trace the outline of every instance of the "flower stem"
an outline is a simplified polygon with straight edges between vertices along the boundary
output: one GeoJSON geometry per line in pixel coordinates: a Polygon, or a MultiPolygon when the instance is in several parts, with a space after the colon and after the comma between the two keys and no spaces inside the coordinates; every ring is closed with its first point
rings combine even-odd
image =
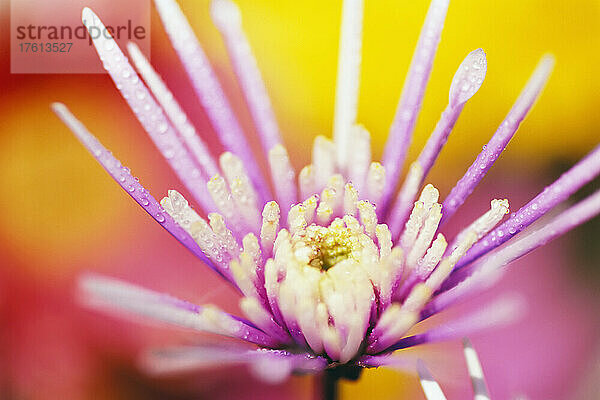
{"type": "Polygon", "coordinates": [[[339,380],[344,379],[354,381],[358,380],[362,371],[362,368],[354,365],[343,365],[324,370],[321,379],[321,384],[319,389],[317,389],[317,400],[338,400],[339,396],[339,380]]]}
{"type": "Polygon", "coordinates": [[[338,383],[341,377],[336,371],[335,369],[329,369],[324,371],[322,381],[322,400],[338,400],[338,383]]]}

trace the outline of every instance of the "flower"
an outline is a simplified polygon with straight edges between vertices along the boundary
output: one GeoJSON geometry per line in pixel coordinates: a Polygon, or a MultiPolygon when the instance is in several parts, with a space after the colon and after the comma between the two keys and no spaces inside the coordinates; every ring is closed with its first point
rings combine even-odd
{"type": "MultiPolygon", "coordinates": [[[[62,104],[54,103],[53,109],[123,189],[175,238],[241,293],[240,305],[246,319],[226,313],[214,306],[200,306],[111,278],[88,274],[80,280],[83,300],[94,307],[131,312],[192,329],[232,337],[254,345],[192,346],[154,352],[145,359],[146,366],[161,373],[216,363],[250,363],[263,378],[278,381],[293,371],[333,373],[353,377],[362,368],[402,365],[402,361],[392,355],[397,350],[429,342],[455,338],[513,319],[521,305],[512,298],[502,298],[480,311],[419,334],[406,336],[415,325],[496,281],[503,266],[600,213],[600,191],[567,209],[542,227],[524,236],[521,232],[600,173],[600,146],[502,223],[510,208],[506,199],[492,199],[490,210],[468,225],[449,243],[439,230],[469,196],[505,148],[543,88],[554,62],[551,56],[544,56],[510,112],[477,158],[442,203],[437,189],[429,183],[418,193],[466,103],[481,88],[486,72],[486,55],[480,48],[468,54],[452,80],[448,104],[428,141],[396,195],[399,178],[442,31],[449,0],[432,1],[403,90],[381,163],[371,162],[370,135],[364,127],[356,124],[362,21],[362,0],[344,0],[333,141],[321,136],[314,141],[312,164],[303,168],[297,178],[281,138],[262,79],[242,29],[239,11],[229,0],[214,0],[211,9],[214,21],[222,33],[268,161],[272,191],[189,24],[174,0],[155,0],[158,12],[213,126],[226,150],[216,162],[167,87],[134,43],[128,45],[129,55],[142,79],[112,39],[102,34],[93,43],[109,74],[147,132],[199,206],[197,212],[183,195],[173,189],[159,204],[130,172],[62,104]]],[[[102,21],[87,7],[81,17],[88,28],[105,31],[102,21]]]]}

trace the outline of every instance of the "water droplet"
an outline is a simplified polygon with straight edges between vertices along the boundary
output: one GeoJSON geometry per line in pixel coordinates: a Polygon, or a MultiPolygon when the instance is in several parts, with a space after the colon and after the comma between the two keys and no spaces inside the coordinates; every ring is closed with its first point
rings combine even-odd
{"type": "Polygon", "coordinates": [[[161,214],[156,214],[156,219],[159,223],[163,223],[165,221],[165,217],[161,214]]]}
{"type": "Polygon", "coordinates": [[[127,189],[129,192],[134,192],[135,190],[135,186],[131,185],[129,185],[127,189]]]}
{"type": "Polygon", "coordinates": [[[170,159],[174,156],[175,153],[173,149],[169,148],[165,150],[164,153],[165,158],[170,159]]]}
{"type": "Polygon", "coordinates": [[[158,132],[162,134],[166,133],[168,129],[168,125],[164,122],[158,126],[158,132]]]}
{"type": "Polygon", "coordinates": [[[149,200],[147,198],[143,197],[142,199],[141,197],[141,204],[144,206],[148,206],[149,204],[149,200]]]}

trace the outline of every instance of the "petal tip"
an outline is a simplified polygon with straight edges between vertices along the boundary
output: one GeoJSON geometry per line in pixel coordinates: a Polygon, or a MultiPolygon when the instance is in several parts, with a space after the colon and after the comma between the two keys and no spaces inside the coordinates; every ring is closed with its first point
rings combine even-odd
{"type": "Polygon", "coordinates": [[[467,55],[459,67],[453,79],[450,90],[449,100],[452,108],[463,104],[473,96],[480,88],[483,83],[487,69],[487,61],[486,54],[480,47],[467,55]]]}

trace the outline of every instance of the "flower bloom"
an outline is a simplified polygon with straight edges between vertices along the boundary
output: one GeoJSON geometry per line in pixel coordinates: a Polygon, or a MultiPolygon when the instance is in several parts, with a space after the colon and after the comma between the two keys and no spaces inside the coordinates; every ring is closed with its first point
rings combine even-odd
{"type": "MultiPolygon", "coordinates": [[[[600,191],[569,208],[535,231],[518,234],[600,173],[600,146],[503,222],[510,209],[507,199],[491,199],[491,208],[449,241],[439,230],[469,196],[510,141],[543,88],[553,67],[553,57],[544,56],[504,121],[442,203],[437,188],[423,183],[468,100],[480,89],[486,73],[486,54],[480,49],[471,52],[460,65],[450,86],[448,105],[417,160],[413,162],[399,191],[397,185],[442,31],[449,0],[432,0],[412,61],[381,163],[371,161],[370,132],[356,123],[362,24],[362,0],[345,0],[343,6],[333,139],[315,138],[311,163],[296,174],[283,143],[262,79],[241,26],[240,10],[228,0],[214,0],[211,6],[212,17],[223,36],[268,161],[270,176],[265,177],[192,29],[174,0],[154,1],[172,43],[213,126],[226,150],[216,161],[159,75],[132,42],[127,47],[133,66],[111,38],[101,35],[93,40],[96,50],[121,94],[196,203],[195,208],[175,189],[158,202],[120,162],[61,104],[52,105],[55,112],[115,180],[145,211],[204,263],[239,291],[244,318],[228,314],[214,306],[200,306],[114,279],[93,275],[83,277],[80,284],[86,302],[96,307],[128,311],[198,331],[236,338],[253,345],[201,346],[177,348],[154,353],[146,360],[155,371],[170,371],[210,364],[250,363],[267,379],[284,379],[291,371],[318,372],[326,369],[400,366],[394,351],[424,343],[460,337],[514,318],[520,304],[505,297],[478,312],[419,334],[406,336],[416,324],[492,284],[507,264],[600,213],[600,191]]],[[[88,28],[105,29],[98,17],[87,7],[81,16],[88,28]]]]}

